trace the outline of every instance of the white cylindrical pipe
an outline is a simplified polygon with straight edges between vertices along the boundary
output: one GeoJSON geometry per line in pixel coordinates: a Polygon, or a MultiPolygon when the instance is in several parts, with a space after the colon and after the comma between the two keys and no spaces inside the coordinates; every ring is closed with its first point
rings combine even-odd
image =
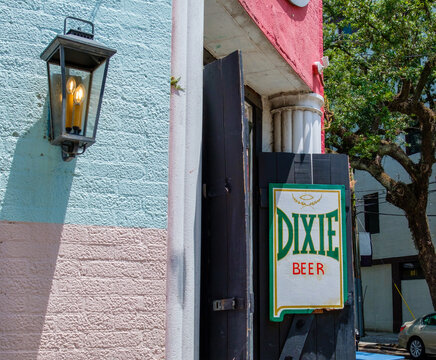
{"type": "Polygon", "coordinates": [[[293,152],[293,133],[292,114],[292,110],[286,110],[282,112],[282,151],[285,152],[293,152]]]}
{"type": "Polygon", "coordinates": [[[274,150],[274,152],[281,152],[282,146],[281,139],[282,141],[282,129],[281,112],[275,112],[273,116],[273,124],[274,142],[273,146],[274,150]]]}
{"type": "Polygon", "coordinates": [[[293,113],[293,148],[293,153],[303,153],[304,149],[304,124],[303,111],[301,110],[294,110],[293,113]]]}
{"type": "Polygon", "coordinates": [[[203,26],[204,8],[202,0],[173,0],[172,7],[173,22],[171,56],[171,75],[181,79],[181,85],[186,91],[172,91],[170,101],[168,203],[167,273],[166,278],[166,323],[165,360],[199,360],[199,326],[201,255],[201,158],[202,124],[203,55],[203,26]]]}
{"type": "Polygon", "coordinates": [[[305,110],[303,115],[304,119],[304,144],[303,148],[304,148],[303,152],[309,154],[313,153],[313,136],[312,132],[313,124],[313,114],[311,111],[305,110]]]}
{"type": "Polygon", "coordinates": [[[313,153],[318,154],[322,152],[321,147],[321,115],[317,113],[313,113],[313,119],[314,117],[312,132],[313,130],[313,153]]]}

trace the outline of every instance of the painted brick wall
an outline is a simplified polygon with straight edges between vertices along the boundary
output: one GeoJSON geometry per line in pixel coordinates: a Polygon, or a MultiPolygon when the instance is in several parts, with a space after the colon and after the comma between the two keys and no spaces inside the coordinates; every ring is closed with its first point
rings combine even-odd
{"type": "Polygon", "coordinates": [[[165,275],[166,231],[162,230],[47,224],[12,223],[0,222],[0,359],[5,360],[39,359],[43,360],[140,359],[164,359],[165,321],[165,275]]]}
{"type": "Polygon", "coordinates": [[[164,359],[166,239],[171,8],[171,0],[13,0],[0,3],[0,310],[0,359],[69,359],[164,359]],[[70,164],[62,161],[59,147],[51,146],[46,138],[48,108],[46,66],[38,57],[54,36],[63,30],[63,20],[68,14],[95,22],[96,40],[119,51],[111,60],[96,143],[70,164]]]}
{"type": "Polygon", "coordinates": [[[37,0],[21,1],[0,2],[0,118],[0,220],[158,228],[166,228],[168,156],[169,87],[170,67],[171,0],[101,0],[95,1],[37,0]],[[63,31],[63,20],[66,15],[80,17],[95,22],[96,40],[119,51],[111,60],[97,138],[97,143],[88,149],[86,154],[68,164],[60,160],[60,149],[46,141],[48,107],[46,66],[39,56],[55,35],[63,31]]]}

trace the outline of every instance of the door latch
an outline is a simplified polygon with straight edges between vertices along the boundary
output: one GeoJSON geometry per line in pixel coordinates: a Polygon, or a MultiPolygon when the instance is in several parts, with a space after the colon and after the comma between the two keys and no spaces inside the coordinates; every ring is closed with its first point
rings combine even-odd
{"type": "Polygon", "coordinates": [[[233,298],[222,299],[214,300],[212,303],[213,311],[223,311],[236,310],[240,310],[245,308],[245,304],[244,299],[240,298],[233,297],[233,298]]]}

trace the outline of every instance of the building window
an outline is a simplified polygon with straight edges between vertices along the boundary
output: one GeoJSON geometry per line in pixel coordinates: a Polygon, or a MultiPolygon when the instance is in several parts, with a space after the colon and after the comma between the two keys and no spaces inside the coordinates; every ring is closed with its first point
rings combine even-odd
{"type": "Polygon", "coordinates": [[[401,280],[407,280],[424,279],[424,274],[422,269],[417,261],[412,261],[414,262],[410,262],[402,263],[401,265],[400,272],[401,280]]]}
{"type": "Polygon", "coordinates": [[[379,205],[378,192],[370,194],[364,195],[364,201],[365,223],[365,230],[371,234],[380,233],[379,218],[379,205]]]}

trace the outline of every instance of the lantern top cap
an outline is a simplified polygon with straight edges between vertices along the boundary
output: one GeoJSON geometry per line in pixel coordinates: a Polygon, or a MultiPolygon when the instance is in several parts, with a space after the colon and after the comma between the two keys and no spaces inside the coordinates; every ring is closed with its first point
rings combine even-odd
{"type": "Polygon", "coordinates": [[[93,40],[94,34],[94,24],[88,21],[71,17],[67,17],[64,22],[64,34],[58,34],[41,54],[40,57],[42,60],[50,62],[53,58],[54,62],[58,62],[58,56],[54,55],[58,52],[59,47],[63,46],[71,51],[76,52],[84,53],[97,57],[99,61],[103,61],[108,58],[114,55],[117,51],[93,40]],[[77,20],[92,25],[92,34],[88,34],[80,30],[74,30],[72,29],[66,33],[66,23],[67,19],[77,20]]]}
{"type": "Polygon", "coordinates": [[[84,37],[93,40],[95,31],[95,27],[93,23],[89,21],[75,17],[67,16],[64,20],[64,35],[67,34],[72,34],[84,37]],[[86,24],[90,26],[91,26],[91,33],[84,32],[81,28],[81,27],[76,28],[78,29],[69,29],[68,33],[67,31],[67,23],[68,19],[70,19],[74,21],[86,24]]]}

